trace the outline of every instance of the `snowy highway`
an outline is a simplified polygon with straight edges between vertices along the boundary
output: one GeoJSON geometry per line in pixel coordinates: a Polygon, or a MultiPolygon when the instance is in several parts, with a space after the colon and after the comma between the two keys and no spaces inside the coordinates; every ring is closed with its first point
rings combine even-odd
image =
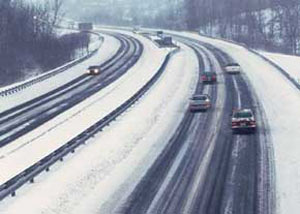
{"type": "Polygon", "coordinates": [[[142,52],[142,46],[137,41],[119,36],[121,45],[120,50],[112,58],[101,65],[103,73],[101,76],[95,78],[84,74],[71,81],[66,84],[35,99],[10,109],[1,113],[0,123],[1,125],[0,132],[1,138],[0,136],[1,147],[7,144],[30,131],[54,117],[60,113],[71,107],[90,96],[92,94],[109,84],[126,72],[126,69],[134,64],[136,59],[135,55],[139,56],[142,52]],[[126,59],[125,64],[122,58],[126,59]]]}
{"type": "MultiPolygon", "coordinates": [[[[50,88],[49,81],[58,81],[57,77],[7,97],[2,97],[3,103],[0,114],[0,186],[13,177],[69,141],[126,102],[158,74],[159,67],[164,69],[139,99],[100,131],[84,141],[85,145],[52,166],[50,172],[44,172],[36,177],[33,184],[26,184],[16,191],[16,197],[7,197],[0,201],[0,213],[10,214],[27,213],[33,214],[122,213],[130,214],[149,213],[207,214],[224,213],[254,214],[291,213],[300,209],[299,201],[300,191],[296,187],[299,183],[299,169],[297,164],[300,154],[298,143],[300,124],[300,104],[299,89],[276,68],[272,64],[246,48],[230,42],[204,37],[194,33],[167,31],[181,48],[174,52],[175,48],[158,48],[153,41],[139,33],[132,33],[126,30],[100,30],[108,32],[96,58],[63,72],[59,83],[56,88],[50,88]],[[257,132],[249,134],[233,134],[231,128],[232,110],[242,108],[249,108],[253,110],[258,124],[257,132]],[[212,108],[205,112],[190,112],[188,108],[190,96],[202,93],[211,96],[212,108]],[[102,64],[103,73],[98,76],[89,76],[84,74],[86,66],[96,62],[102,64]],[[230,62],[238,62],[242,68],[242,73],[234,75],[226,73],[223,67],[230,62]],[[204,71],[217,73],[217,82],[213,84],[202,84],[201,75],[204,71]],[[35,92],[38,87],[44,87],[39,95],[35,92]]],[[[262,53],[296,79],[299,77],[296,71],[290,71],[285,59],[266,53],[262,53]]],[[[146,32],[157,33],[152,30],[146,32]]]]}
{"type": "Polygon", "coordinates": [[[195,114],[187,112],[185,120],[177,130],[178,134],[171,139],[168,146],[130,196],[128,201],[121,205],[121,213],[271,213],[272,209],[268,206],[270,194],[259,195],[268,191],[269,186],[260,186],[259,180],[264,180],[265,174],[259,170],[268,170],[268,164],[263,166],[259,159],[262,157],[260,145],[266,143],[265,127],[256,98],[243,75],[229,75],[224,73],[223,68],[226,64],[233,61],[227,54],[200,42],[191,42],[187,39],[178,38],[195,49],[199,63],[200,71],[217,71],[219,79],[217,85],[204,85],[199,80],[196,93],[207,93],[213,98],[213,109],[206,113],[195,114]],[[259,119],[259,131],[252,135],[233,135],[230,126],[230,115],[233,109],[252,108],[256,106],[256,114],[259,119]]]}

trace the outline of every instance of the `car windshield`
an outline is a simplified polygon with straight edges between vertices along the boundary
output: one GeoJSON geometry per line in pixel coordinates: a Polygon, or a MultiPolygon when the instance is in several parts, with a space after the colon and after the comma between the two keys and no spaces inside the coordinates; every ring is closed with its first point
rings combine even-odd
{"type": "Polygon", "coordinates": [[[217,74],[214,72],[206,72],[202,75],[209,76],[213,76],[217,74]]]}
{"type": "Polygon", "coordinates": [[[252,113],[250,112],[235,112],[234,114],[234,118],[248,118],[252,117],[252,113]]]}
{"type": "Polygon", "coordinates": [[[98,69],[100,67],[96,66],[91,66],[87,69],[98,69]]]}

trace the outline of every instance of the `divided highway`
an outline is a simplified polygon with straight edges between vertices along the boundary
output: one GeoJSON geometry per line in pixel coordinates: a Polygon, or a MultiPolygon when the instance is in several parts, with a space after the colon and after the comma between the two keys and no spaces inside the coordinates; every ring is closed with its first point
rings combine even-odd
{"type": "MultiPolygon", "coordinates": [[[[271,168],[268,152],[264,146],[269,140],[267,130],[267,123],[263,110],[251,85],[244,74],[231,75],[224,72],[224,65],[234,61],[227,53],[209,44],[181,36],[172,35],[175,39],[191,48],[197,56],[200,70],[197,85],[194,94],[208,94],[211,98],[212,108],[205,112],[195,112],[186,111],[184,117],[170,141],[126,200],[116,206],[113,212],[127,214],[142,213],[215,214],[219,213],[258,214],[270,214],[274,212],[273,208],[274,198],[270,190],[272,186],[269,176],[271,168]],[[231,127],[232,109],[250,108],[254,111],[258,127],[256,133],[246,134],[233,134],[231,127]],[[217,82],[213,84],[203,84],[200,75],[204,72],[217,72],[217,82]]],[[[143,51],[143,44],[135,38],[124,34],[113,34],[120,42],[121,46],[117,53],[109,60],[101,65],[102,75],[95,76],[83,75],[61,87],[33,100],[0,113],[0,148],[29,132],[102,89],[117,79],[136,63],[143,51]]],[[[73,151],[80,144],[107,125],[126,110],[149,90],[161,76],[172,54],[169,54],[155,75],[138,91],[129,99],[95,124],[53,152],[0,186],[0,200],[10,194],[14,195],[16,189],[29,181],[33,182],[35,176],[68,153],[73,151]]]]}
{"type": "Polygon", "coordinates": [[[88,76],[83,70],[83,75],[64,85],[48,93],[28,102],[3,112],[0,115],[0,147],[4,146],[12,141],[34,129],[40,125],[53,118],[57,115],[68,109],[100,90],[114,81],[127,71],[130,67],[134,65],[142,53],[143,47],[141,43],[135,38],[120,34],[113,35],[120,41],[121,45],[116,54],[109,60],[101,65],[101,75],[95,76],[88,76]]]}
{"type": "Polygon", "coordinates": [[[233,61],[227,54],[207,44],[181,37],[177,37],[177,39],[193,48],[199,59],[200,72],[207,71],[216,71],[218,75],[218,81],[216,85],[203,85],[199,80],[196,93],[208,93],[212,98],[212,109],[204,113],[193,113],[187,112],[185,117],[171,141],[132,193],[126,202],[118,207],[117,212],[129,214],[130,213],[204,213],[208,214],[223,213],[230,213],[265,214],[272,213],[272,196],[269,191],[271,187],[268,175],[270,169],[267,151],[264,150],[263,144],[268,140],[265,130],[266,129],[263,112],[251,87],[244,75],[227,75],[223,69],[224,65],[233,61]],[[253,108],[259,125],[256,134],[233,135],[231,128],[231,117],[232,109],[253,108]]]}
{"type": "MultiPolygon", "coordinates": [[[[129,108],[153,86],[163,73],[172,55],[177,52],[174,50],[161,59],[165,59],[161,62],[160,66],[155,74],[134,94],[115,109],[111,109],[111,112],[102,118],[98,119],[99,120],[69,141],[49,154],[38,161],[19,172],[13,177],[10,175],[9,179],[4,183],[0,185],[0,200],[9,195],[14,196],[17,189],[29,181],[33,183],[36,176],[44,170],[49,171],[49,167],[59,160],[63,160],[64,156],[70,153],[74,153],[75,148],[85,143],[85,141],[93,136],[107,126],[120,115],[129,108]]],[[[107,79],[100,81],[99,80],[101,76],[92,76],[91,81],[96,85],[87,85],[93,88],[89,92],[96,92],[117,78],[136,62],[142,53],[143,47],[139,41],[129,36],[127,41],[132,42],[133,46],[129,45],[127,50],[123,51],[125,54],[125,62],[123,58],[113,64],[112,69],[120,69],[116,71],[114,70],[110,72],[115,72],[117,76],[109,79],[110,73],[106,74],[107,79]],[[99,83],[92,81],[98,79],[99,83]]],[[[85,98],[85,90],[80,94],[76,96],[81,99],[85,98]]],[[[107,65],[103,65],[102,72],[108,71],[107,65]]],[[[49,102],[42,102],[46,105],[49,105],[49,102]]],[[[69,99],[74,98],[73,94],[69,99]]],[[[123,34],[122,37],[126,37],[123,34]]]]}

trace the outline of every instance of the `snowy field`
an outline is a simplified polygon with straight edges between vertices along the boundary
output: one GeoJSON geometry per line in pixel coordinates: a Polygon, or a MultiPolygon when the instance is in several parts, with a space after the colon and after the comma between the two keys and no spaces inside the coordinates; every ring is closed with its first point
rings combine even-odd
{"type": "MultiPolygon", "coordinates": [[[[188,103],[188,98],[193,92],[196,84],[198,67],[196,57],[191,49],[183,47],[182,51],[174,55],[161,78],[146,94],[143,98],[102,132],[88,141],[87,145],[79,149],[74,155],[70,155],[63,164],[57,163],[49,173],[44,173],[37,178],[34,186],[27,185],[17,192],[17,198],[7,198],[0,204],[0,213],[10,214],[23,212],[28,213],[63,213],[94,213],[100,210],[111,210],[113,206],[113,200],[118,201],[131,190],[167,143],[184,113],[188,103]]],[[[32,162],[50,152],[112,110],[135,92],[154,75],[168,52],[166,49],[158,49],[155,45],[145,38],[138,36],[143,43],[145,48],[142,57],[132,69],[115,82],[90,98],[52,120],[8,146],[0,150],[2,159],[0,167],[0,171],[6,171],[1,176],[0,180],[3,181],[32,162]],[[39,138],[33,141],[33,137],[42,134],[39,138]]]]}
{"type": "MultiPolygon", "coordinates": [[[[274,160],[276,175],[276,183],[277,213],[282,214],[291,213],[296,214],[300,209],[300,146],[299,142],[300,134],[300,101],[299,90],[275,68],[256,55],[250,52],[245,48],[234,44],[222,41],[216,39],[212,39],[200,36],[194,33],[181,33],[181,35],[189,36],[214,45],[222,49],[231,55],[242,66],[244,73],[250,81],[262,105],[268,119],[270,133],[274,150],[274,160]]],[[[282,63],[286,65],[290,63],[289,59],[282,63]]],[[[295,69],[293,66],[289,68],[295,69]]],[[[286,69],[292,73],[293,71],[286,69]]]]}

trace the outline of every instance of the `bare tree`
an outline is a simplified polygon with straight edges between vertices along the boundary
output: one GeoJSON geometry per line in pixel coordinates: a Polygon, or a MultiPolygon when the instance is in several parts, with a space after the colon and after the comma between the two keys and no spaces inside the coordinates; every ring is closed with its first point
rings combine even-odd
{"type": "Polygon", "coordinates": [[[52,26],[56,26],[59,22],[60,20],[63,16],[64,15],[62,11],[62,8],[64,0],[52,0],[52,5],[53,15],[52,26]]]}
{"type": "MultiPolygon", "coordinates": [[[[37,4],[33,5],[21,0],[0,0],[0,85],[5,85],[22,78],[24,70],[28,71],[35,69],[39,69],[40,72],[56,67],[72,59],[76,50],[82,48],[78,43],[85,43],[85,50],[89,41],[88,35],[73,34],[72,36],[59,37],[55,34],[52,8],[50,4],[37,4]]],[[[58,6],[57,11],[56,20],[58,20],[60,15],[58,6]]]]}

